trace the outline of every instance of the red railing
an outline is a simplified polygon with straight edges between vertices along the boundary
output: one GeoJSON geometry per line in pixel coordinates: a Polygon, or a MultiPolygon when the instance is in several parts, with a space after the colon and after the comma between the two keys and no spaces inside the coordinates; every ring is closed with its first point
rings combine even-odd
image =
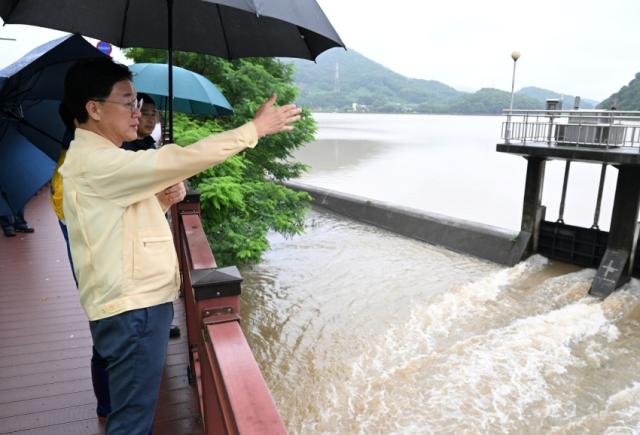
{"type": "Polygon", "coordinates": [[[172,220],[182,275],[182,294],[185,300],[187,334],[190,352],[191,382],[196,382],[200,400],[200,410],[206,434],[258,434],[262,435],[287,433],[276,406],[239,324],[240,292],[241,277],[236,267],[216,268],[215,261],[200,219],[199,194],[190,194],[172,212],[172,220]]]}

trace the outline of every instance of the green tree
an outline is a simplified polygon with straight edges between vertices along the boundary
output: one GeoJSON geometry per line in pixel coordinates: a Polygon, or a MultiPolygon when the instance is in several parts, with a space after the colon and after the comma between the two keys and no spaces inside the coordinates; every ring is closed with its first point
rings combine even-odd
{"type": "Polygon", "coordinates": [[[596,108],[603,109],[609,109],[614,107],[618,110],[633,111],[640,110],[640,73],[637,73],[632,81],[630,81],[628,85],[623,86],[619,91],[613,94],[605,100],[600,103],[596,108]]]}
{"type": "MultiPolygon", "coordinates": [[[[263,252],[269,247],[267,235],[270,230],[289,236],[303,232],[304,218],[310,199],[307,193],[294,191],[276,182],[298,177],[306,170],[305,165],[291,161],[291,153],[303,144],[313,140],[316,129],[315,123],[309,111],[303,111],[301,120],[297,122],[293,131],[262,138],[259,145],[191,178],[189,183],[201,192],[202,220],[219,265],[259,262],[263,252]]],[[[234,116],[221,118],[176,114],[174,124],[174,139],[180,145],[187,145],[209,134],[237,127],[250,120],[261,104],[275,91],[278,95],[278,104],[286,104],[295,100],[299,91],[293,84],[293,67],[271,58],[258,58],[229,61],[208,55],[178,52],[174,54],[174,64],[203,75],[216,84],[234,108],[234,116]]],[[[166,63],[166,51],[135,48],[127,50],[126,55],[138,63],[147,62],[166,63]]]]}

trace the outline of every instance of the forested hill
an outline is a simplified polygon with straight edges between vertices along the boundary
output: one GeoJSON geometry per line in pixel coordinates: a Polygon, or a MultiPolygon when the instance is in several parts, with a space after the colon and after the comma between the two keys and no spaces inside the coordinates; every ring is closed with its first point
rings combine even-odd
{"type": "MultiPolygon", "coordinates": [[[[320,55],[316,63],[300,60],[285,60],[293,63],[296,69],[295,80],[301,92],[297,102],[301,105],[315,111],[362,111],[392,113],[448,113],[497,114],[509,107],[510,93],[501,90],[485,88],[474,93],[462,92],[438,81],[407,78],[369,59],[353,50],[332,49],[320,55]]],[[[544,98],[527,94],[526,90],[534,89],[555,97],[558,93],[536,88],[525,88],[515,95],[514,108],[529,109],[544,109],[544,98]]]]}
{"type": "Polygon", "coordinates": [[[608,98],[601,102],[598,108],[607,109],[614,107],[618,110],[640,110],[640,73],[637,73],[634,79],[630,81],[628,85],[624,86],[617,92],[613,94],[608,98]]]}
{"type": "MultiPolygon", "coordinates": [[[[575,96],[565,95],[549,90],[531,86],[532,87],[525,87],[518,91],[518,93],[543,101],[550,99],[562,99],[563,103],[563,109],[568,110],[574,107],[575,96]]],[[[595,108],[599,101],[581,97],[580,106],[581,109],[591,109],[595,108]]]]}
{"type": "Polygon", "coordinates": [[[352,110],[353,103],[366,105],[370,111],[381,112],[422,111],[428,112],[430,108],[440,106],[461,93],[455,89],[437,81],[410,79],[392,71],[352,50],[332,49],[320,56],[315,64],[309,61],[293,60],[296,67],[295,82],[301,88],[300,104],[315,110],[340,111],[352,110]]]}

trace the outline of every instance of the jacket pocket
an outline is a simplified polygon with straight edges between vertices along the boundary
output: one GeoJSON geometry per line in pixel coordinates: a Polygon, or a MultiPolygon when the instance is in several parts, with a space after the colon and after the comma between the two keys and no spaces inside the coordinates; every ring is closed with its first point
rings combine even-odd
{"type": "Polygon", "coordinates": [[[158,280],[164,277],[164,280],[172,279],[175,273],[176,261],[176,257],[172,236],[146,236],[142,235],[134,241],[133,258],[133,280],[158,280]]]}

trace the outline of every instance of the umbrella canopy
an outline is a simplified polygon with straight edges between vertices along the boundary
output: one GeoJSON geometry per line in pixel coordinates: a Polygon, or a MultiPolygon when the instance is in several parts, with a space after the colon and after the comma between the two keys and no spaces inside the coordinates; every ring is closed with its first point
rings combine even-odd
{"type": "Polygon", "coordinates": [[[0,15],[6,24],[29,24],[82,34],[108,41],[120,47],[168,48],[169,7],[174,11],[171,17],[176,24],[173,28],[173,49],[210,54],[229,59],[245,57],[291,57],[314,59],[322,52],[332,47],[344,45],[315,0],[272,0],[268,1],[246,0],[183,0],[177,1],[169,0],[0,0],[0,15]]]}
{"type": "Polygon", "coordinates": [[[4,140],[8,131],[13,127],[55,161],[59,156],[62,142],[65,131],[65,127],[58,115],[58,107],[63,95],[64,85],[64,78],[69,67],[79,59],[106,56],[79,35],[70,35],[50,41],[36,48],[14,63],[0,71],[0,145],[4,140]]]}
{"type": "Polygon", "coordinates": [[[51,178],[62,147],[66,129],[58,114],[58,107],[63,94],[64,80],[67,70],[77,59],[105,56],[79,35],[69,35],[39,46],[13,64],[0,71],[0,189],[6,194],[8,205],[0,200],[0,208],[6,212],[7,206],[16,212],[23,208],[25,203],[51,178]]]}
{"type": "Polygon", "coordinates": [[[0,189],[6,196],[7,204],[0,204],[0,215],[14,214],[23,209],[25,205],[34,194],[47,182],[51,179],[55,166],[55,162],[23,136],[14,129],[9,129],[0,143],[0,189]],[[12,213],[7,213],[7,206],[11,209],[12,213]]]}
{"type": "MultiPolygon", "coordinates": [[[[233,115],[233,110],[230,104],[221,92],[208,79],[201,75],[183,68],[174,66],[173,71],[174,92],[173,109],[178,112],[221,116],[233,115]]],[[[128,66],[133,74],[133,81],[137,91],[149,94],[155,101],[158,108],[166,108],[168,95],[167,76],[168,64],[141,63],[128,66]]]]}
{"type": "MultiPolygon", "coordinates": [[[[173,66],[172,49],[210,54],[229,59],[245,57],[290,57],[313,59],[328,48],[345,46],[315,0],[181,0],[176,2],[170,0],[0,0],[0,17],[8,24],[29,24],[82,34],[108,41],[120,47],[168,48],[168,65],[173,66]]],[[[168,84],[169,140],[173,130],[173,93],[172,68],[168,68],[168,84]]]]}

